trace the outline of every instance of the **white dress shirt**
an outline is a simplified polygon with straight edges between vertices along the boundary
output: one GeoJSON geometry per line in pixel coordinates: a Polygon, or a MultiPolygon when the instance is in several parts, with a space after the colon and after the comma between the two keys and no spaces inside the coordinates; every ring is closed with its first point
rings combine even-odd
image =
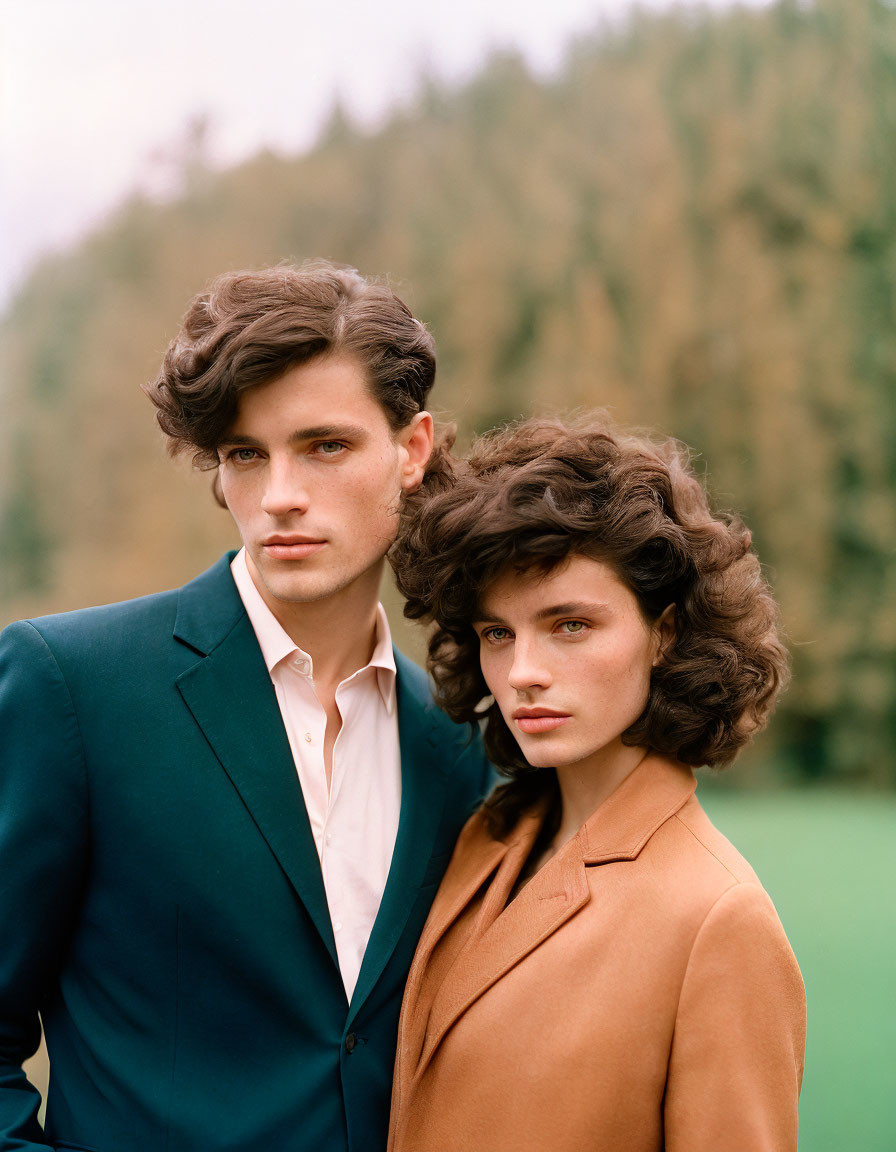
{"type": "Polygon", "coordinates": [[[257,638],[272,681],[294,759],[320,861],[341,973],[347,996],[351,1000],[367,943],[383,896],[398,829],[401,795],[401,777],[396,702],[396,672],[389,626],[382,604],[377,607],[375,648],[368,664],[340,683],[334,697],[343,723],[333,747],[331,784],[328,792],[324,760],[325,712],[315,693],[312,658],[291,640],[257,591],[242,548],[232,562],[232,575],[257,638]]]}

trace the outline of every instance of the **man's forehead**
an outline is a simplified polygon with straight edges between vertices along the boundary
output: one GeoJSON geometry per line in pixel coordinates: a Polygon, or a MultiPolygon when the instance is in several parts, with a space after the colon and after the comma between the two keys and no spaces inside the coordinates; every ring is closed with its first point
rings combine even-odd
{"type": "Polygon", "coordinates": [[[326,357],[305,362],[265,382],[245,388],[238,396],[233,416],[218,445],[235,440],[302,440],[369,436],[391,428],[389,416],[370,386],[361,367],[352,358],[326,357]]]}

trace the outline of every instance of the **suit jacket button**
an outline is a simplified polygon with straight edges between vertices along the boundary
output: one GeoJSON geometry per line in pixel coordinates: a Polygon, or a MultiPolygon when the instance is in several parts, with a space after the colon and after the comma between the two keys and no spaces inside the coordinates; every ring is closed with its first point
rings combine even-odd
{"type": "Polygon", "coordinates": [[[349,1033],[345,1039],[345,1047],[347,1052],[350,1053],[355,1049],[357,1041],[356,1035],[353,1033],[349,1033]]]}

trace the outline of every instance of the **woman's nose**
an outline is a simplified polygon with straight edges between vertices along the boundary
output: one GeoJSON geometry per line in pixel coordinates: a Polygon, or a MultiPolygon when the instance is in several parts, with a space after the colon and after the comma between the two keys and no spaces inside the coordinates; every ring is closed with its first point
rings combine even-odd
{"type": "Polygon", "coordinates": [[[547,688],[551,682],[551,676],[546,662],[541,655],[537,644],[517,637],[514,643],[513,659],[508,676],[508,684],[517,691],[523,691],[533,688],[547,688]]]}

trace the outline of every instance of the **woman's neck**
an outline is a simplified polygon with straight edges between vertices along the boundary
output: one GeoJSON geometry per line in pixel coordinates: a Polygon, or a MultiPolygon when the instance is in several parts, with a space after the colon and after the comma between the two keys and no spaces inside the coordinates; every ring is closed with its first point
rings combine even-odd
{"type": "Polygon", "coordinates": [[[555,853],[574,836],[597,809],[638,766],[647,754],[647,749],[641,746],[626,746],[619,742],[614,746],[603,750],[592,758],[556,769],[560,795],[560,814],[557,832],[551,841],[550,852],[555,853]]]}
{"type": "Polygon", "coordinates": [[[573,838],[584,824],[610,795],[638,766],[649,752],[642,746],[629,747],[619,743],[614,749],[600,750],[610,754],[556,769],[559,792],[556,803],[560,811],[552,804],[547,811],[543,825],[509,899],[513,899],[536,873],[573,838]]]}

